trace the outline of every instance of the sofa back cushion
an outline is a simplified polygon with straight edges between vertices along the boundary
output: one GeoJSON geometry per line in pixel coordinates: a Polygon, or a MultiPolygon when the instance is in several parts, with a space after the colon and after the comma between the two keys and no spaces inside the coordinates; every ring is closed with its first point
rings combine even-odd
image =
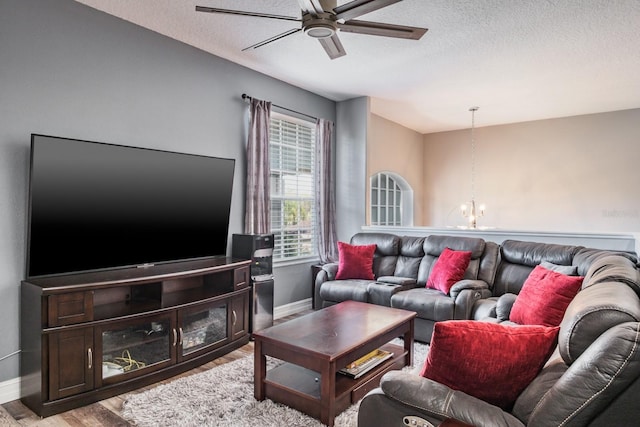
{"type": "Polygon", "coordinates": [[[424,237],[420,237],[402,236],[400,239],[399,255],[397,261],[394,276],[416,279],[417,280],[420,263],[424,255],[423,244],[424,246],[424,237]]]}
{"type": "Polygon", "coordinates": [[[373,261],[373,271],[375,278],[382,276],[393,276],[397,263],[400,247],[400,237],[392,234],[384,233],[358,233],[353,235],[350,241],[351,245],[366,245],[375,244],[376,248],[373,261]]]}
{"type": "Polygon", "coordinates": [[[577,275],[586,276],[588,272],[592,267],[593,263],[601,259],[601,258],[613,255],[622,257],[627,259],[631,265],[635,266],[638,262],[638,257],[633,253],[618,251],[606,250],[591,248],[583,248],[578,251],[574,257],[573,264],[577,269],[577,275]]]}
{"type": "Polygon", "coordinates": [[[501,245],[500,250],[500,260],[496,272],[493,288],[493,296],[500,296],[506,293],[511,293],[518,294],[534,267],[544,261],[559,265],[571,266],[575,255],[582,247],[576,246],[531,242],[509,240],[505,240],[501,245]]]}
{"type": "Polygon", "coordinates": [[[591,264],[585,276],[585,287],[609,281],[614,281],[626,284],[640,296],[640,271],[636,268],[634,263],[627,257],[605,252],[603,255],[595,259],[591,264]]]}
{"type": "Polygon", "coordinates": [[[426,286],[427,281],[438,258],[446,248],[456,251],[471,251],[471,258],[469,264],[464,274],[464,279],[478,279],[478,275],[480,268],[480,261],[485,249],[486,243],[483,239],[466,237],[450,236],[431,235],[425,238],[423,248],[425,255],[420,264],[418,274],[418,284],[422,286],[426,286]]]}
{"type": "Polygon", "coordinates": [[[487,241],[485,244],[485,248],[480,260],[478,275],[477,279],[486,282],[489,286],[490,290],[492,288],[494,283],[499,259],[500,246],[496,243],[487,241]]]}
{"type": "Polygon", "coordinates": [[[610,426],[637,425],[637,419],[637,386],[633,387],[640,376],[640,322],[626,322],[612,327],[604,331],[571,366],[565,365],[560,358],[554,358],[519,396],[516,402],[512,413],[526,425],[547,426],[610,426]],[[616,406],[621,417],[602,417],[603,413],[616,406]]]}
{"type": "Polygon", "coordinates": [[[574,418],[584,418],[576,425],[585,425],[605,408],[627,388],[630,381],[635,381],[640,374],[640,353],[637,349],[640,339],[638,318],[640,320],[640,300],[631,287],[619,282],[613,281],[590,284],[591,279],[589,273],[584,279],[583,288],[568,306],[560,326],[557,353],[538,376],[519,396],[512,412],[525,424],[534,423],[538,425],[556,425],[563,421],[577,422],[574,418]]]}
{"type": "Polygon", "coordinates": [[[560,326],[560,332],[558,338],[558,343],[560,354],[566,364],[570,365],[581,356],[584,351],[604,332],[616,325],[627,322],[640,322],[640,301],[634,291],[623,283],[613,281],[599,283],[583,288],[568,306],[560,326]]]}

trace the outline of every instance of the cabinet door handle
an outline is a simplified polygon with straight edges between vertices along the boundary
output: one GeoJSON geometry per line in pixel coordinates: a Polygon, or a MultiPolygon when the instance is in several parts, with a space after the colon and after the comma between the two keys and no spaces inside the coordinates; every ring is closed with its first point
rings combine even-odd
{"type": "Polygon", "coordinates": [[[177,332],[175,328],[173,328],[173,346],[175,347],[177,344],[177,332]]]}
{"type": "Polygon", "coordinates": [[[237,322],[237,315],[235,310],[232,310],[232,325],[235,326],[237,322]]]}
{"type": "Polygon", "coordinates": [[[92,349],[90,348],[89,347],[87,351],[88,359],[88,368],[89,370],[92,369],[92,358],[93,360],[92,353],[92,349]]]}
{"type": "Polygon", "coordinates": [[[179,329],[179,345],[181,346],[183,342],[183,331],[181,327],[179,329]]]}

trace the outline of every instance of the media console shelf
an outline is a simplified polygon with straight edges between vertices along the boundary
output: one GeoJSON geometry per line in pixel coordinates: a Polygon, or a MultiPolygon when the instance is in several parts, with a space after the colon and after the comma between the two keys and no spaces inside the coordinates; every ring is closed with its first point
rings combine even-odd
{"type": "Polygon", "coordinates": [[[150,384],[193,368],[249,343],[249,261],[226,258],[212,258],[204,260],[165,264],[143,268],[131,268],[97,272],[36,278],[23,281],[21,287],[21,400],[37,414],[44,417],[91,403],[150,384]]]}

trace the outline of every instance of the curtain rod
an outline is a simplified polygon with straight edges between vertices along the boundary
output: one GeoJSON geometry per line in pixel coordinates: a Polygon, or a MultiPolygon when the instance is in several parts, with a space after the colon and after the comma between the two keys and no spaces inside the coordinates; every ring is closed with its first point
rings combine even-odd
{"type": "MultiPolygon", "coordinates": [[[[280,106],[276,104],[272,104],[274,107],[287,111],[304,116],[310,118],[314,120],[318,120],[317,118],[308,114],[303,113],[295,110],[280,106]]],[[[242,95],[242,99],[250,101],[254,98],[244,93],[242,95]]]]}

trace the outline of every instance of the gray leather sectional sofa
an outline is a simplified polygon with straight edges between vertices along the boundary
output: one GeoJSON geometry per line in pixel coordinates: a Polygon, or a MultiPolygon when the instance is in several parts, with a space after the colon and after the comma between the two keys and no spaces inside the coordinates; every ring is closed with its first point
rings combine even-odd
{"type": "Polygon", "coordinates": [[[360,233],[353,236],[351,244],[378,244],[374,259],[375,280],[334,280],[338,265],[325,265],[315,278],[316,309],[350,298],[417,311],[416,339],[430,343],[434,322],[453,319],[467,319],[509,324],[509,312],[527,277],[537,265],[547,261],[584,277],[581,288],[566,310],[560,326],[556,350],[536,377],[517,398],[512,409],[506,410],[419,375],[419,365],[412,372],[392,371],[383,376],[379,387],[369,392],[361,401],[358,413],[358,427],[405,425],[437,426],[453,420],[477,427],[567,426],[636,426],[640,417],[640,406],[636,403],[640,392],[640,274],[637,255],[575,246],[506,240],[499,245],[479,239],[452,236],[404,237],[383,233],[360,233]],[[472,260],[463,280],[455,284],[449,295],[424,287],[431,270],[444,247],[472,251],[472,260]]]}
{"type": "MultiPolygon", "coordinates": [[[[506,240],[501,245],[478,238],[432,235],[425,237],[399,236],[387,233],[356,233],[349,242],[354,245],[376,244],[373,266],[375,280],[355,279],[335,280],[338,263],[325,264],[316,276],[314,290],[315,310],[347,300],[354,300],[416,311],[415,340],[430,343],[434,322],[445,320],[479,319],[496,316],[496,309],[499,297],[505,294],[517,294],[534,267],[544,261],[558,265],[575,267],[578,275],[585,275],[593,261],[614,252],[577,246],[506,240]],[[463,280],[455,284],[448,295],[425,286],[434,265],[445,247],[455,250],[464,250],[473,252],[463,280]]],[[[615,252],[615,255],[626,259],[633,265],[639,261],[635,254],[615,252]]]]}
{"type": "MultiPolygon", "coordinates": [[[[392,371],[383,376],[379,387],[369,392],[361,401],[358,414],[358,427],[409,425],[438,426],[446,420],[455,420],[477,427],[508,427],[541,426],[590,427],[637,426],[640,419],[640,406],[636,403],[640,392],[640,282],[637,269],[632,260],[621,255],[606,255],[601,252],[578,249],[573,256],[573,261],[584,278],[581,289],[569,305],[561,322],[556,350],[536,377],[518,396],[512,409],[508,411],[415,373],[392,371]]],[[[508,322],[509,293],[505,293],[498,301],[497,317],[486,318],[482,321],[508,322]]],[[[522,264],[504,266],[498,276],[515,278],[525,270],[522,264]]],[[[528,252],[535,255],[529,261],[539,258],[536,251],[528,252]]]]}

